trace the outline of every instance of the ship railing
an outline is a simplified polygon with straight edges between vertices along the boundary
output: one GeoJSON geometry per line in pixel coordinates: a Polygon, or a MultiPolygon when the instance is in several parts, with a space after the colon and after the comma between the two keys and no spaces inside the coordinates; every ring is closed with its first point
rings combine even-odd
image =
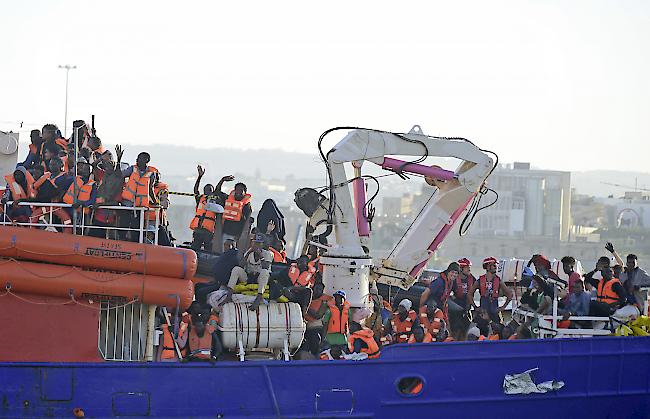
{"type": "Polygon", "coordinates": [[[137,232],[139,243],[144,243],[149,227],[154,226],[151,231],[154,235],[152,242],[158,245],[160,221],[160,213],[161,207],[138,207],[114,205],[95,205],[91,207],[86,207],[90,212],[82,210],[72,210],[72,224],[65,224],[55,221],[56,211],[63,208],[72,208],[73,204],[60,203],[19,202],[18,206],[44,209],[43,214],[39,219],[45,218],[45,223],[30,218],[30,222],[17,222],[12,220],[6,215],[8,208],[13,205],[13,201],[8,201],[3,205],[0,217],[0,225],[28,227],[35,227],[48,230],[53,230],[66,228],[71,229],[73,234],[82,235],[87,235],[90,229],[104,231],[105,238],[112,231],[114,236],[119,232],[137,232]],[[139,216],[139,228],[98,225],[92,223],[95,213],[99,209],[112,210],[118,213],[131,211],[139,216]],[[152,223],[149,223],[148,216],[155,211],[155,217],[152,223]]]}
{"type": "Polygon", "coordinates": [[[542,337],[557,337],[575,335],[593,336],[610,335],[612,327],[612,318],[608,317],[592,316],[570,316],[566,320],[575,321],[588,321],[605,323],[607,327],[600,329],[587,328],[573,329],[553,327],[552,324],[565,319],[563,316],[544,315],[524,309],[520,307],[513,310],[513,316],[522,322],[527,319],[532,318],[537,318],[549,323],[547,327],[540,325],[538,334],[542,337]]]}
{"type": "Polygon", "coordinates": [[[148,343],[147,338],[147,333],[149,321],[149,306],[136,302],[123,303],[106,301],[101,303],[101,307],[99,319],[98,342],[98,350],[103,359],[109,361],[144,361],[148,343]]]}

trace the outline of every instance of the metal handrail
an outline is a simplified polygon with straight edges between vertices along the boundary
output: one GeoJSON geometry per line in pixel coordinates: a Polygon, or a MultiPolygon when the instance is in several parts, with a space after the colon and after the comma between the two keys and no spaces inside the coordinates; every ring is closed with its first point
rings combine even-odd
{"type": "MultiPolygon", "coordinates": [[[[148,212],[155,211],[155,220],[154,243],[158,244],[160,220],[159,214],[162,208],[158,206],[150,207],[140,207],[113,205],[92,205],[93,212],[96,209],[104,209],[118,211],[132,211],[140,213],[140,224],[138,229],[133,228],[113,226],[101,226],[92,224],[92,217],[87,217],[85,211],[73,212],[74,225],[54,223],[53,218],[55,209],[43,213],[43,216],[48,216],[48,222],[44,223],[24,222],[16,222],[5,217],[0,217],[0,226],[4,225],[47,228],[52,227],[57,228],[73,228],[73,234],[77,234],[77,228],[81,229],[82,235],[86,228],[90,228],[107,231],[111,230],[120,231],[135,231],[139,233],[139,242],[143,244],[146,230],[145,219],[148,212]],[[87,218],[90,218],[90,222],[86,224],[87,218]],[[79,214],[81,219],[79,224],[78,219],[79,214]]],[[[72,208],[73,204],[54,202],[43,203],[37,202],[20,202],[16,205],[37,208],[72,208]]],[[[7,207],[13,205],[13,201],[7,201],[3,207],[3,214],[7,214],[7,207]]]]}

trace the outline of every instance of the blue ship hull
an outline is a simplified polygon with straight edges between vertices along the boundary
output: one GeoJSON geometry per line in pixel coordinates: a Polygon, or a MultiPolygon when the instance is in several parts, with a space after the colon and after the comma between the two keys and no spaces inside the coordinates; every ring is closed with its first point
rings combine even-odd
{"type": "Polygon", "coordinates": [[[255,418],[353,417],[358,418],[507,418],[650,418],[650,337],[597,338],[403,345],[386,347],[380,360],[354,361],[266,361],[175,364],[149,363],[0,363],[0,417],[71,417],[75,408],[82,409],[86,417],[129,416],[255,418]],[[505,375],[522,372],[536,367],[535,381],[560,380],[566,384],[560,390],[544,394],[505,395],[502,386],[505,375]],[[424,389],[417,395],[403,395],[396,389],[397,383],[403,377],[421,377],[424,389]]]}

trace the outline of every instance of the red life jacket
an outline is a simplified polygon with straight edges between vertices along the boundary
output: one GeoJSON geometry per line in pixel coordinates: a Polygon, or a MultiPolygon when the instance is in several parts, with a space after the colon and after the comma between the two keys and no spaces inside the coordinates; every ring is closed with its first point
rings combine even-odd
{"type": "Polygon", "coordinates": [[[232,221],[237,222],[241,220],[243,213],[243,209],[251,200],[251,195],[246,193],[241,200],[235,200],[235,192],[233,189],[230,193],[225,203],[223,215],[222,216],[224,221],[232,221]]]}
{"type": "Polygon", "coordinates": [[[396,343],[403,343],[407,342],[412,330],[413,325],[417,317],[415,311],[409,309],[406,319],[402,321],[397,313],[393,313],[391,321],[392,328],[393,334],[393,341],[396,343]]]}
{"type": "Polygon", "coordinates": [[[444,281],[444,285],[445,285],[443,293],[441,297],[441,302],[445,305],[448,299],[448,298],[451,293],[452,289],[452,285],[448,279],[448,277],[446,273],[441,271],[440,276],[444,281]]]}
{"type": "Polygon", "coordinates": [[[305,271],[301,273],[296,263],[292,263],[289,268],[288,275],[292,282],[294,286],[299,286],[312,288],[315,280],[313,273],[312,268],[309,268],[305,271]]]}
{"type": "Polygon", "coordinates": [[[368,346],[360,348],[362,353],[367,353],[369,358],[379,358],[380,352],[379,347],[376,342],[374,338],[374,334],[372,330],[368,329],[362,329],[351,334],[348,338],[348,344],[350,352],[354,352],[354,345],[356,338],[361,340],[368,346]]]}
{"type": "Polygon", "coordinates": [[[499,295],[500,279],[498,275],[494,275],[494,276],[491,282],[492,286],[491,295],[487,296],[487,280],[486,275],[481,275],[479,279],[479,283],[480,293],[481,297],[487,297],[491,299],[497,299],[499,295]]]}
{"type": "Polygon", "coordinates": [[[466,283],[462,281],[461,274],[458,274],[455,283],[454,293],[457,299],[458,298],[464,299],[469,291],[473,285],[475,281],[475,279],[472,274],[469,275],[466,283]]]}
{"type": "Polygon", "coordinates": [[[346,334],[348,330],[349,311],[350,305],[347,301],[344,302],[342,311],[337,307],[333,299],[329,301],[328,300],[328,304],[331,314],[327,327],[327,333],[337,333],[346,334]]]}

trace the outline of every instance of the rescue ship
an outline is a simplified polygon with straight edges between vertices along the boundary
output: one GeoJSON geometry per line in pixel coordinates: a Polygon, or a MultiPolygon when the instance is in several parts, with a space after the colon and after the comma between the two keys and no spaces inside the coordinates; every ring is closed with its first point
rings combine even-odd
{"type": "MultiPolygon", "coordinates": [[[[0,344],[0,417],[99,417],[130,416],[254,418],[326,417],[331,418],[496,417],[524,414],[530,418],[567,417],[647,418],[650,414],[650,337],[578,337],[557,327],[557,315],[551,321],[551,334],[565,338],[453,342],[437,344],[394,344],[382,348],[380,358],[355,361],[293,360],[292,355],[301,343],[306,326],[297,304],[270,302],[251,312],[242,304],[226,303],[218,321],[225,347],[236,356],[230,361],[195,363],[153,363],[160,319],[156,314],[162,307],[177,324],[180,314],[192,303],[199,260],[212,260],[189,249],[143,243],[148,232],[143,224],[138,231],[140,243],[53,232],[5,222],[0,227],[0,322],[3,326],[0,344]],[[255,350],[262,348],[270,356],[255,360],[255,350]]],[[[348,127],[332,129],[324,134],[346,129],[346,136],[326,154],[318,146],[328,171],[327,191],[305,189],[296,192],[296,204],[306,213],[314,235],[329,235],[329,246],[320,260],[325,293],[344,291],[353,309],[368,307],[372,287],[413,290],[429,259],[458,220],[476,211],[486,180],[496,165],[493,154],[462,138],[431,137],[415,126],[408,134],[348,127]],[[375,164],[386,170],[422,176],[437,189],[387,258],[374,258],[367,244],[370,236],[362,165],[375,164]],[[454,157],[463,161],[454,171],[420,164],[428,156],[454,157]],[[353,166],[354,178],[347,178],[345,166],[353,166]],[[395,156],[416,156],[414,161],[398,160],[395,156]]],[[[503,275],[517,281],[524,264],[507,262],[501,264],[503,275]]],[[[110,209],[146,212],[152,209],[116,207],[110,209]]],[[[71,228],[56,224],[50,215],[48,227],[71,228]]],[[[83,219],[73,227],[85,228],[83,219]]],[[[67,206],[48,203],[42,207],[67,206]]]]}

